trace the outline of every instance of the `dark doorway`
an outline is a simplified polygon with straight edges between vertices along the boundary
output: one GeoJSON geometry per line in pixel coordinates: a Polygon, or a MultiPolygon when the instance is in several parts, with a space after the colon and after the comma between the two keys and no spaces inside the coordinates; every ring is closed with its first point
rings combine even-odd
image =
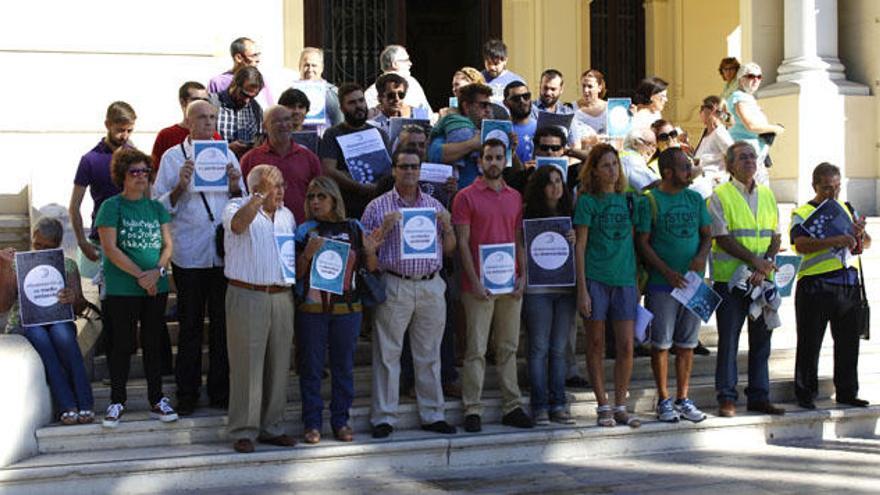
{"type": "Polygon", "coordinates": [[[324,78],[337,84],[348,81],[354,81],[366,86],[372,84],[379,73],[378,55],[387,44],[405,45],[413,62],[412,74],[420,81],[434,109],[447,106],[451,90],[452,74],[466,64],[482,70],[480,50],[483,42],[489,38],[501,38],[501,0],[304,0],[305,45],[324,48],[325,54],[324,78]]]}
{"type": "Polygon", "coordinates": [[[604,73],[608,97],[631,97],[639,81],[645,77],[645,17],[643,0],[594,0],[590,3],[591,57],[591,68],[597,69],[604,73]]]}

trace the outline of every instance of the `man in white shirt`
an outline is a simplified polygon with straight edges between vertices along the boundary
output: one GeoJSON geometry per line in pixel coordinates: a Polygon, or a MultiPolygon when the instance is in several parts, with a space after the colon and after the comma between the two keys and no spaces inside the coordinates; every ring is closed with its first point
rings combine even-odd
{"type": "Polygon", "coordinates": [[[283,432],[283,422],[294,325],[294,308],[293,293],[287,280],[276,243],[276,234],[294,234],[296,223],[292,212],[283,205],[285,182],[279,169],[270,165],[258,165],[248,173],[247,184],[252,196],[230,200],[223,213],[226,254],[225,274],[229,281],[226,303],[228,318],[227,334],[230,352],[230,397],[227,429],[230,437],[235,439],[233,447],[239,453],[254,452],[254,440],[273,445],[291,447],[296,443],[294,437],[283,432]]]}
{"type": "Polygon", "coordinates": [[[178,351],[175,372],[177,385],[178,415],[191,415],[200,397],[202,346],[205,310],[207,304],[209,319],[209,367],[207,383],[208,396],[212,407],[225,408],[228,402],[229,390],[229,372],[226,341],[226,324],[224,308],[226,282],[223,272],[223,259],[216,250],[215,235],[223,209],[230,197],[240,196],[244,190],[239,164],[231,150],[227,150],[228,164],[226,170],[229,181],[228,191],[195,192],[191,184],[194,171],[193,140],[212,140],[216,130],[217,108],[207,101],[197,100],[187,106],[185,119],[191,134],[181,144],[170,148],[162,155],[158,174],[153,188],[155,197],[167,208],[172,217],[171,228],[175,248],[172,258],[173,273],[177,292],[179,326],[178,351]]]}
{"type": "MultiPolygon", "coordinates": [[[[396,73],[407,80],[409,89],[403,101],[412,108],[424,108],[430,116],[433,112],[422,86],[410,73],[412,62],[409,55],[404,47],[400,45],[389,45],[380,53],[380,68],[383,74],[391,72],[396,73]]],[[[374,83],[364,92],[368,108],[373,108],[379,104],[378,91],[374,83]]]]}

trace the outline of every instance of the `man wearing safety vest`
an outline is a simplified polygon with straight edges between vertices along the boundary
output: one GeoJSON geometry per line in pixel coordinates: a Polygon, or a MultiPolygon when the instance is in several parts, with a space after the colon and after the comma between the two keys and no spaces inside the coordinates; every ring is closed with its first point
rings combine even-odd
{"type": "MultiPolygon", "coordinates": [[[[733,176],[731,181],[717,187],[709,200],[709,211],[712,218],[712,275],[715,290],[723,299],[716,312],[718,339],[718,356],[716,366],[715,386],[719,408],[719,416],[732,417],[736,415],[737,385],[737,359],[739,339],[743,324],[748,316],[751,300],[740,290],[730,290],[727,285],[739,267],[746,264],[753,273],[748,281],[753,286],[761,285],[776,268],[773,260],[779,249],[781,239],[778,229],[778,210],[774,195],[768,187],[757,184],[754,179],[757,169],[757,153],[747,142],[738,141],[728,148],[725,158],[727,168],[733,176]]],[[[771,349],[771,333],[762,317],[748,321],[749,340],[747,410],[770,414],[784,414],[785,410],[769,402],[769,378],[768,361],[771,349]]]]}
{"type": "Polygon", "coordinates": [[[813,170],[812,181],[815,197],[792,212],[791,243],[803,258],[798,272],[795,305],[797,328],[797,348],[795,370],[795,391],[799,406],[806,409],[814,409],[818,388],[818,360],[826,327],[831,323],[831,333],[834,343],[834,381],[837,403],[867,408],[868,401],[858,398],[858,381],[857,370],[860,342],[855,320],[856,312],[852,310],[860,303],[859,278],[855,255],[870,246],[871,239],[865,231],[865,220],[857,216],[851,206],[838,199],[841,186],[840,169],[828,163],[821,163],[813,170]],[[811,237],[802,225],[809,215],[826,200],[837,201],[853,222],[853,232],[822,239],[811,237]]]}

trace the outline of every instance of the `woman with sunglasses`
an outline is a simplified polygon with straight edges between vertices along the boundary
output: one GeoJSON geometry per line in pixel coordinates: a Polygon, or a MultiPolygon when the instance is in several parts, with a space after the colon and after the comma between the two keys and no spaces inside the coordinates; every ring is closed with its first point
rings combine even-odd
{"type": "Polygon", "coordinates": [[[658,158],[660,153],[665,150],[672,147],[679,147],[679,131],[675,128],[671,122],[663,119],[658,119],[651,124],[650,127],[655,136],[656,142],[656,147],[655,152],[652,157],[648,160],[648,167],[657,179],[661,177],[659,171],[658,158]]]}
{"type": "Polygon", "coordinates": [[[734,141],[727,129],[732,123],[732,118],[724,101],[716,95],[705,97],[699,111],[700,118],[704,125],[704,129],[694,154],[695,162],[694,172],[696,176],[691,188],[699,192],[704,199],[710,197],[715,187],[728,180],[729,176],[724,161],[726,150],[734,141]]]}
{"type": "Polygon", "coordinates": [[[765,134],[778,135],[784,133],[784,128],[780,125],[770,123],[754,96],[762,81],[762,71],[758,64],[751,62],[741,66],[737,74],[738,88],[726,101],[728,107],[731,111],[734,122],[729,131],[731,138],[735,141],[745,141],[752,145],[758,156],[758,171],[754,179],[764,185],[768,177],[764,163],[769,151],[769,144],[760,136],[765,134]]]}
{"type": "Polygon", "coordinates": [[[322,176],[313,179],[308,186],[304,208],[306,220],[296,231],[297,292],[303,295],[298,299],[295,320],[295,333],[299,366],[304,442],[311,444],[320,442],[324,404],[321,395],[321,384],[326,354],[329,350],[331,381],[330,421],[334,436],[338,441],[349,442],[353,440],[353,431],[349,423],[349,412],[354,398],[353,368],[354,354],[361,325],[363,308],[355,282],[355,274],[360,266],[374,272],[378,266],[376,250],[382,239],[382,229],[376,229],[370,236],[364,235],[359,221],[346,218],[345,206],[338,186],[330,177],[322,176]],[[310,284],[311,265],[326,239],[347,243],[350,247],[348,259],[343,269],[343,293],[339,295],[313,288],[310,284]]]}
{"type": "Polygon", "coordinates": [[[105,314],[112,324],[111,346],[108,361],[111,384],[111,399],[102,425],[109,428],[116,427],[125,409],[126,391],[131,355],[137,347],[138,323],[140,323],[140,341],[143,351],[143,363],[152,417],[163,422],[177,421],[177,415],[162,392],[160,332],[164,330],[163,321],[169,286],[166,271],[172,252],[172,242],[169,213],[159,202],[149,198],[149,185],[154,176],[150,166],[151,158],[137,149],[124,147],[114,152],[111,164],[111,178],[123,192],[103,202],[95,218],[104,256],[103,267],[106,287],[105,314]]]}

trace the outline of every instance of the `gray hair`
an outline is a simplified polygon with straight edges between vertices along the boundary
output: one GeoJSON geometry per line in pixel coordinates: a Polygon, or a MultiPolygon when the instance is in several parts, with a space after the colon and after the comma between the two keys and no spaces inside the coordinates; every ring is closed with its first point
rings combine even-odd
{"type": "Polygon", "coordinates": [[[62,223],[56,218],[43,216],[39,219],[35,225],[33,231],[34,234],[38,233],[43,237],[58,246],[60,246],[63,238],[64,229],[62,223]]]}
{"type": "Polygon", "coordinates": [[[725,153],[725,164],[729,171],[730,170],[730,166],[734,163],[736,151],[736,149],[745,146],[747,146],[757,153],[751,143],[741,140],[736,141],[728,147],[725,153]]]}
{"type": "Polygon", "coordinates": [[[656,138],[650,128],[637,128],[630,131],[625,137],[623,145],[624,149],[632,149],[637,151],[641,151],[648,147],[656,144],[656,138]]]}
{"type": "Polygon", "coordinates": [[[380,68],[382,72],[386,72],[392,69],[396,57],[399,52],[405,50],[405,47],[398,45],[387,45],[380,54],[379,63],[380,61],[380,68]]]}
{"type": "Polygon", "coordinates": [[[278,168],[272,165],[262,164],[253,168],[248,174],[246,178],[248,190],[252,193],[257,189],[265,177],[271,175],[276,175],[283,180],[283,176],[278,168]]]}

